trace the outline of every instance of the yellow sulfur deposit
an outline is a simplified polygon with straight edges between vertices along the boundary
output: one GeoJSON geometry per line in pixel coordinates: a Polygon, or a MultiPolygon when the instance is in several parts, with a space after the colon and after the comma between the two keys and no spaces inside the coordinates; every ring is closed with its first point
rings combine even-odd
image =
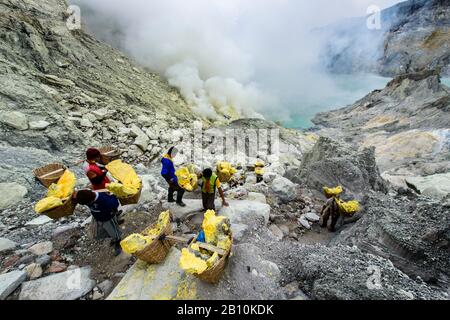
{"type": "Polygon", "coordinates": [[[120,198],[129,197],[134,195],[138,193],[142,186],[141,180],[131,165],[124,163],[120,160],[115,160],[107,165],[106,168],[109,172],[120,183],[112,183],[107,186],[108,190],[120,198]]]}
{"type": "Polygon", "coordinates": [[[216,171],[220,181],[223,183],[229,183],[233,176],[237,171],[230,163],[226,162],[218,162],[217,165],[216,171]]]}
{"type": "MultiPolygon", "coordinates": [[[[215,212],[211,210],[206,212],[202,227],[205,234],[206,242],[209,244],[227,251],[231,249],[232,244],[230,224],[229,220],[225,217],[220,216],[216,216],[215,212]]],[[[219,253],[208,251],[210,250],[201,249],[197,243],[192,243],[188,249],[183,249],[182,256],[180,260],[180,267],[186,272],[192,274],[201,274],[215,265],[220,259],[219,253]]]]}
{"type": "Polygon", "coordinates": [[[140,234],[132,234],[120,242],[120,244],[124,252],[128,254],[133,254],[140,251],[144,249],[150,244],[152,243],[153,239],[149,237],[146,237],[140,234]]]}
{"type": "Polygon", "coordinates": [[[345,214],[352,215],[356,213],[360,210],[360,206],[358,201],[353,201],[345,202],[341,200],[337,199],[336,198],[336,203],[337,203],[341,211],[345,214]]]}
{"type": "Polygon", "coordinates": [[[196,174],[191,171],[190,171],[188,167],[183,167],[176,171],[175,174],[177,177],[179,186],[189,192],[191,192],[198,187],[198,178],[196,174]]]}
{"type": "Polygon", "coordinates": [[[38,213],[42,213],[58,207],[63,205],[63,201],[59,198],[55,197],[46,197],[38,202],[35,207],[35,211],[38,213]]]}
{"type": "Polygon", "coordinates": [[[212,244],[217,242],[218,233],[222,233],[229,230],[223,230],[224,228],[228,229],[229,221],[227,224],[227,218],[222,216],[216,216],[215,211],[209,210],[205,213],[202,228],[205,233],[206,242],[212,244]]]}
{"type": "Polygon", "coordinates": [[[207,262],[200,258],[199,258],[193,253],[188,249],[184,248],[182,251],[181,257],[179,262],[180,268],[184,270],[186,272],[192,274],[201,274],[208,269],[208,267],[207,262]]]}
{"type": "Polygon", "coordinates": [[[35,211],[40,214],[63,205],[64,201],[72,197],[76,183],[76,178],[74,173],[67,169],[55,185],[54,183],[49,187],[46,198],[43,199],[38,202],[35,207],[35,211]]]}
{"type": "Polygon", "coordinates": [[[324,192],[325,195],[330,198],[332,197],[336,197],[340,195],[343,191],[343,190],[342,186],[338,186],[335,188],[331,188],[325,187],[323,188],[324,192]]]}
{"type": "Polygon", "coordinates": [[[217,172],[223,174],[228,175],[232,175],[236,173],[237,171],[230,163],[226,162],[218,162],[217,165],[217,172]]]}
{"type": "Polygon", "coordinates": [[[58,181],[57,184],[52,184],[49,188],[47,195],[47,197],[56,197],[61,199],[65,199],[71,196],[73,193],[76,183],[76,178],[74,173],[68,170],[67,169],[58,181]]]}
{"type": "Polygon", "coordinates": [[[107,188],[108,190],[119,198],[125,198],[130,197],[136,194],[136,193],[140,190],[133,187],[128,187],[120,183],[113,182],[113,183],[108,184],[107,188]]]}
{"type": "Polygon", "coordinates": [[[168,211],[164,211],[166,212],[161,213],[159,217],[155,227],[151,229],[144,230],[144,234],[148,236],[159,236],[161,233],[167,226],[170,222],[170,212],[168,211]]]}
{"type": "Polygon", "coordinates": [[[256,175],[263,176],[265,172],[264,168],[265,164],[262,160],[258,160],[255,164],[255,171],[256,175]]]}
{"type": "Polygon", "coordinates": [[[209,268],[213,266],[219,261],[219,257],[218,253],[215,252],[206,262],[208,267],[209,268]]]}
{"type": "Polygon", "coordinates": [[[123,250],[125,252],[128,254],[133,254],[144,249],[155,240],[155,237],[160,235],[161,233],[166,227],[170,222],[170,214],[169,210],[161,213],[159,217],[155,227],[146,230],[141,234],[133,234],[125,239],[120,243],[123,250]]]}

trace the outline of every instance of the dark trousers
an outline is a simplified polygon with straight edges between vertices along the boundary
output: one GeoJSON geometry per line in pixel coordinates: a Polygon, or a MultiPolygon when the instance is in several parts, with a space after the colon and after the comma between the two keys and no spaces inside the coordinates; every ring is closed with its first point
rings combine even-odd
{"type": "Polygon", "coordinates": [[[167,182],[169,186],[168,193],[168,201],[173,202],[174,200],[174,193],[177,192],[177,198],[176,202],[179,203],[181,203],[185,192],[185,190],[181,188],[178,184],[171,182],[171,180],[170,179],[165,177],[166,181],[167,182]]]}
{"type": "Polygon", "coordinates": [[[334,199],[330,199],[324,207],[322,211],[322,227],[327,227],[328,222],[331,216],[331,223],[329,229],[331,231],[335,231],[335,228],[340,216],[339,209],[334,199]]]}
{"type": "Polygon", "coordinates": [[[211,194],[202,192],[202,201],[204,210],[215,210],[215,193],[213,193],[211,194]]]}

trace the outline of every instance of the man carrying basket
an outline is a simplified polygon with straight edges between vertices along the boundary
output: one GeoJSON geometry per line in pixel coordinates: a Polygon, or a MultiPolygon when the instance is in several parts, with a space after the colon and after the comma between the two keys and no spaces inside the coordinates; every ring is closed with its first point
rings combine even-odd
{"type": "Polygon", "coordinates": [[[118,209],[120,204],[116,196],[103,192],[97,192],[90,190],[81,190],[73,194],[77,202],[82,205],[88,206],[93,217],[92,223],[94,231],[94,238],[98,240],[107,238],[111,238],[112,240],[111,244],[114,245],[115,255],[116,257],[122,252],[120,244],[122,237],[121,232],[119,227],[120,221],[118,221],[118,217],[119,213],[118,209]]]}

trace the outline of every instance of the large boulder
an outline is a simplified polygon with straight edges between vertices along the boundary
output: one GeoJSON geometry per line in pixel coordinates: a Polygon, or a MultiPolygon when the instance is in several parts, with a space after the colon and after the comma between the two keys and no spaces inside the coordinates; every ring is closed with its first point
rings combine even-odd
{"type": "Polygon", "coordinates": [[[0,300],[4,300],[5,299],[15,290],[19,287],[22,282],[26,280],[28,274],[24,271],[14,271],[12,272],[6,273],[0,275],[0,300]]]}
{"type": "Polygon", "coordinates": [[[229,218],[232,224],[243,224],[251,226],[255,226],[259,224],[266,225],[269,221],[270,213],[271,209],[269,205],[260,202],[240,200],[230,200],[229,203],[229,207],[223,207],[217,212],[221,215],[225,216],[229,218]]]}
{"type": "Polygon", "coordinates": [[[283,202],[289,202],[295,199],[296,197],[296,185],[291,181],[283,177],[279,177],[275,179],[274,179],[272,183],[271,188],[272,190],[279,199],[283,202]]]}
{"type": "Polygon", "coordinates": [[[0,122],[1,122],[15,129],[23,131],[28,129],[28,121],[26,115],[20,112],[15,111],[9,112],[4,111],[0,113],[0,122]]]}
{"type": "Polygon", "coordinates": [[[4,252],[7,252],[12,250],[17,247],[17,243],[14,242],[8,239],[4,238],[0,238],[0,254],[4,252]]]}
{"type": "Polygon", "coordinates": [[[423,177],[410,177],[406,178],[407,185],[419,193],[425,196],[431,197],[440,200],[446,197],[450,192],[450,172],[443,174],[439,174],[423,177]]]}
{"type": "Polygon", "coordinates": [[[0,183],[0,195],[1,193],[0,202],[0,211],[18,203],[23,200],[23,198],[27,195],[28,191],[25,187],[16,183],[0,183]]]}
{"type": "Polygon", "coordinates": [[[350,145],[338,142],[322,136],[311,151],[305,155],[300,169],[294,178],[296,182],[304,182],[311,188],[317,191],[322,192],[324,186],[333,187],[339,185],[343,186],[347,194],[359,199],[370,190],[387,192],[387,187],[386,183],[381,177],[375,159],[374,149],[365,149],[361,151],[350,145]]]}
{"type": "Polygon", "coordinates": [[[36,280],[30,281],[23,283],[21,291],[19,296],[19,300],[75,300],[81,298],[92,290],[95,286],[96,282],[90,278],[91,270],[88,266],[80,269],[79,268],[56,274],[36,280]]]}

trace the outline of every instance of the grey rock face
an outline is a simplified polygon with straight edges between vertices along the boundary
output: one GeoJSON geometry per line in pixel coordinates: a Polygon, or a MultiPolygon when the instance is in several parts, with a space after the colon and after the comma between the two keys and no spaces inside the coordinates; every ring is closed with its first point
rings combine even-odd
{"type": "Polygon", "coordinates": [[[91,270],[87,267],[80,269],[76,269],[34,280],[23,283],[19,298],[21,300],[75,300],[89,293],[95,287],[95,281],[90,279],[91,270]]]}
{"type": "Polygon", "coordinates": [[[25,187],[16,183],[0,183],[0,195],[1,193],[0,202],[0,210],[6,209],[8,207],[18,203],[19,202],[27,195],[28,191],[25,187]]]}
{"type": "Polygon", "coordinates": [[[329,39],[323,50],[323,60],[329,70],[339,73],[346,73],[368,71],[390,76],[394,76],[408,72],[414,72],[441,67],[445,74],[450,74],[450,48],[448,44],[450,40],[450,7],[447,0],[409,0],[401,3],[391,8],[382,11],[381,18],[381,30],[368,30],[366,17],[342,22],[335,24],[331,27],[319,31],[329,39]]]}
{"type": "Polygon", "coordinates": [[[410,199],[402,197],[393,198],[373,193],[363,200],[365,210],[361,219],[355,224],[346,230],[335,239],[335,243],[353,244],[365,251],[388,258],[401,270],[412,277],[420,276],[426,282],[444,287],[448,286],[450,282],[450,221],[449,208],[436,201],[424,198],[410,199]]]}
{"type": "Polygon", "coordinates": [[[0,238],[0,253],[6,252],[15,249],[17,245],[16,243],[8,239],[4,238],[0,238]]]}
{"type": "Polygon", "coordinates": [[[22,282],[26,280],[28,274],[24,271],[14,271],[9,273],[1,274],[0,277],[0,300],[3,300],[7,298],[22,282]]]}
{"type": "Polygon", "coordinates": [[[366,149],[359,151],[350,145],[338,142],[325,137],[321,137],[313,149],[305,155],[300,169],[296,179],[305,183],[313,189],[322,192],[324,186],[333,187],[341,184],[345,189],[347,194],[357,198],[361,198],[363,194],[370,190],[387,192],[387,188],[386,184],[381,177],[375,161],[374,149],[366,149]]]}
{"type": "Polygon", "coordinates": [[[294,267],[297,271],[295,280],[301,282],[301,289],[313,299],[326,300],[380,300],[441,299],[445,299],[444,295],[432,289],[422,282],[413,280],[393,266],[390,261],[378,256],[363,253],[357,247],[339,246],[330,247],[318,246],[306,246],[295,250],[295,260],[298,264],[294,267]]]}
{"type": "Polygon", "coordinates": [[[375,147],[375,153],[377,164],[385,177],[391,182],[405,187],[404,178],[411,177],[447,173],[450,169],[450,163],[448,156],[450,149],[450,94],[447,87],[443,86],[440,82],[439,76],[433,70],[419,73],[408,74],[395,78],[382,90],[376,90],[354,104],[346,108],[330,112],[318,114],[313,121],[317,126],[319,134],[331,137],[351,143],[357,148],[361,147],[375,147]]]}

